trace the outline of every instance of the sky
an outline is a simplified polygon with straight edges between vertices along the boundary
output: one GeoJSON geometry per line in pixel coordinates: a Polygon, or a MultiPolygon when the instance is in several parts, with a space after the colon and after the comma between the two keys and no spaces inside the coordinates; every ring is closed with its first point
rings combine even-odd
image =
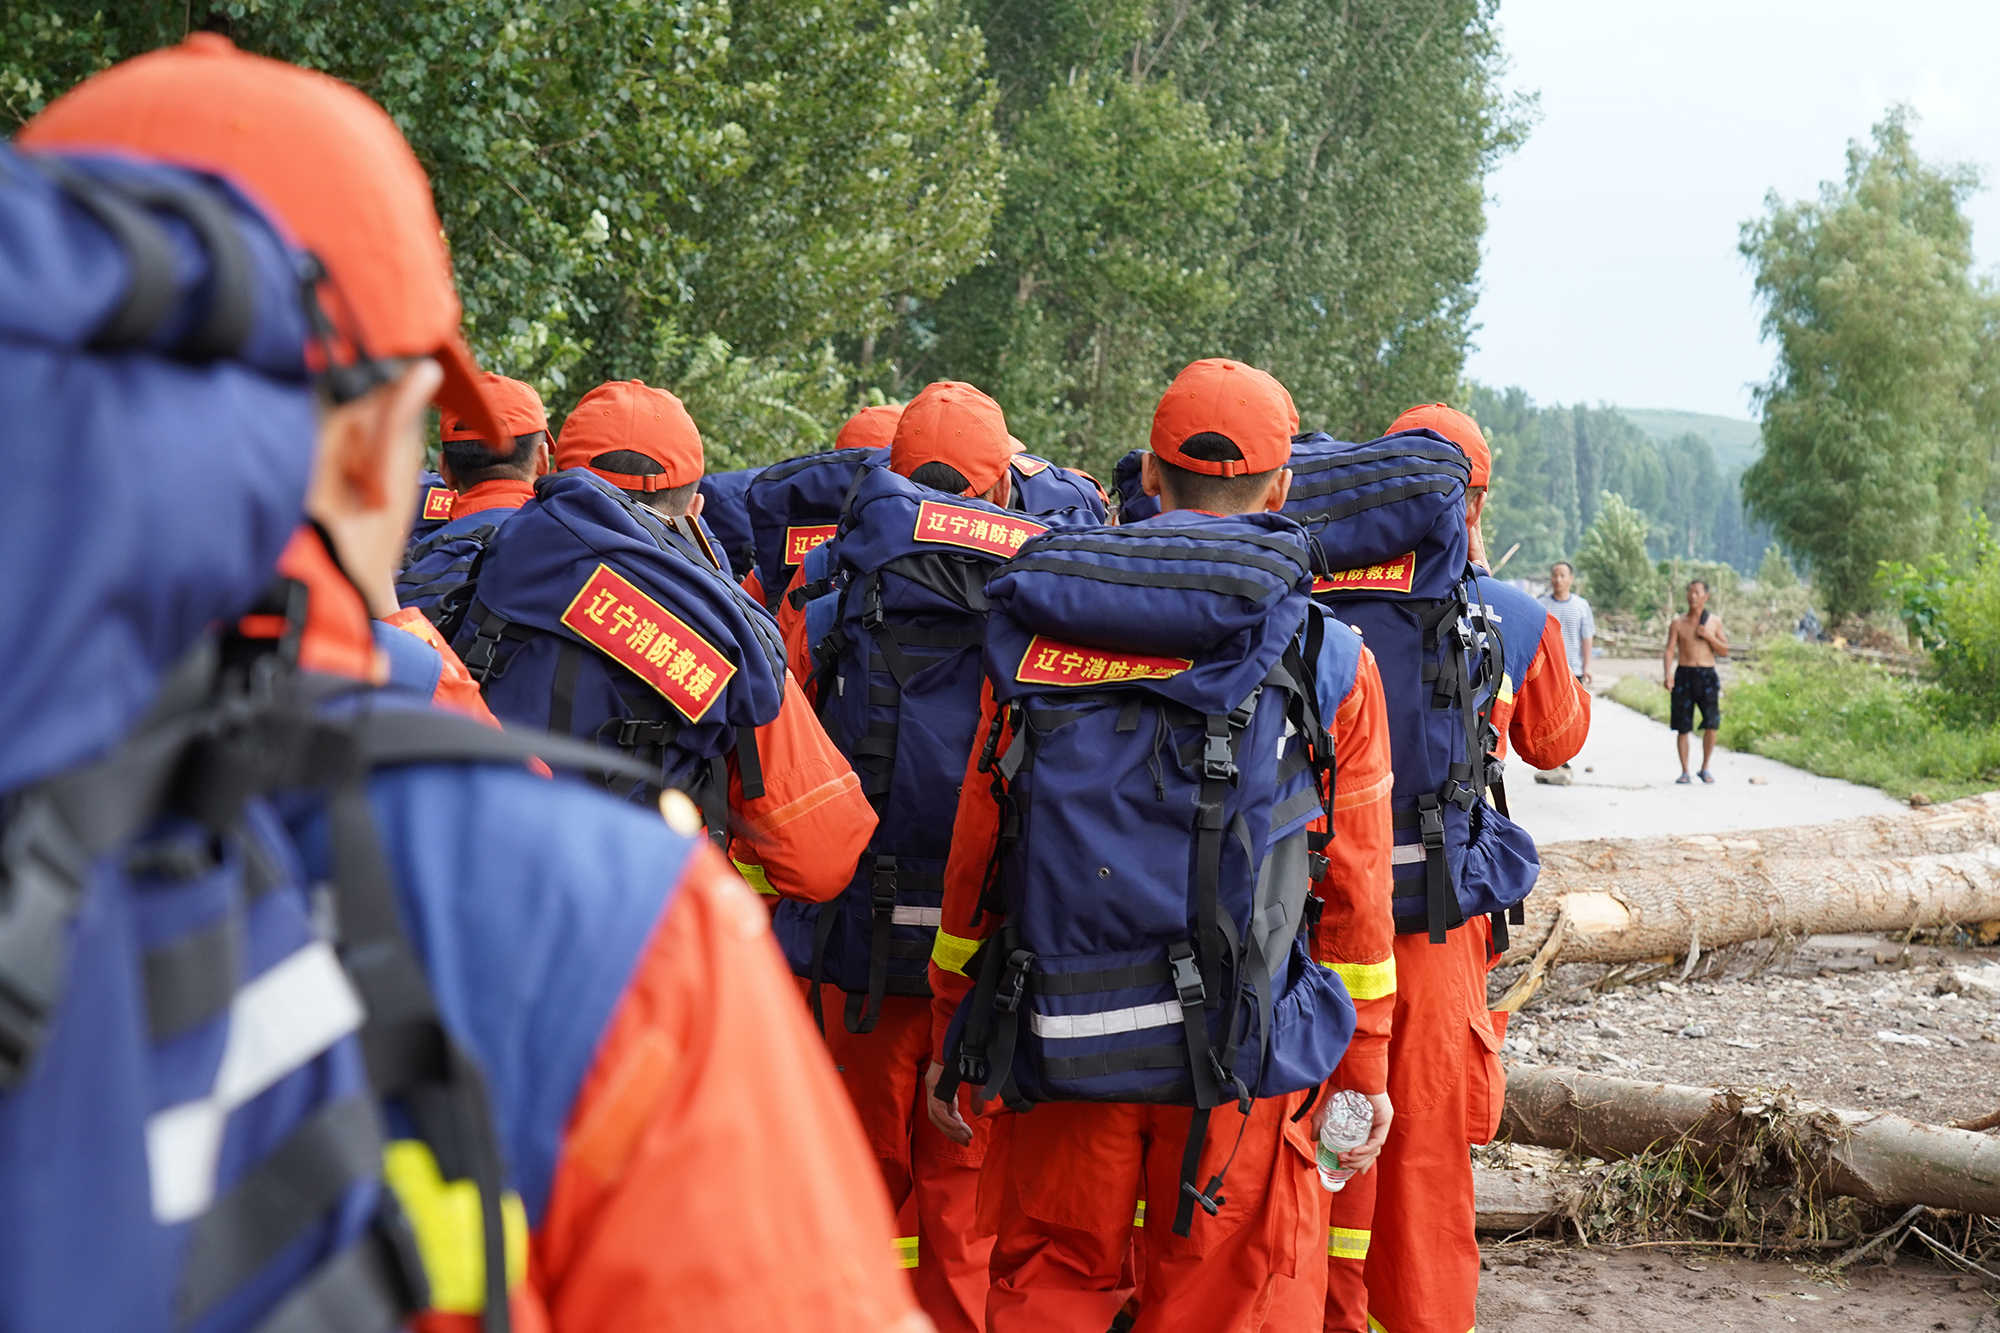
{"type": "Polygon", "coordinates": [[[1767,191],[1802,199],[1844,173],[1846,147],[1900,101],[1918,111],[1917,147],[1928,159],[1979,164],[1992,183],[1969,203],[1978,265],[1990,272],[2000,257],[2000,0],[1677,0],[1501,0],[1499,12],[1509,91],[1539,93],[1539,110],[1526,142],[1488,177],[1489,211],[1469,378],[1497,387],[1520,385],[1538,402],[1585,402],[1751,416],[1750,386],[1769,376],[1772,352],[1760,339],[1750,271],[1736,249],[1741,223],[1762,214],[1767,191]]]}

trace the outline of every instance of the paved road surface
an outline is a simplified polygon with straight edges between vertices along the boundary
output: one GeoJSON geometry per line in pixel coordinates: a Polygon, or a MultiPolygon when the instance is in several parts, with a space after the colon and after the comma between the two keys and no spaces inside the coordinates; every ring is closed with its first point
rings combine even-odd
{"type": "MultiPolygon", "coordinates": [[[[1516,761],[1508,765],[1507,793],[1514,818],[1542,844],[1599,837],[1638,837],[1685,833],[1709,833],[1825,822],[1857,815],[1886,813],[1905,808],[1880,790],[1817,776],[1763,757],[1718,748],[1712,768],[1715,784],[1675,785],[1679,770],[1671,729],[1600,695],[1594,699],[1591,735],[1571,767],[1573,782],[1568,788],[1537,784],[1529,767],[1516,761]]],[[[1593,692],[1605,690],[1615,679],[1606,662],[1597,666],[1593,692]]],[[[1699,732],[1692,739],[1691,763],[1699,765],[1699,732]]]]}

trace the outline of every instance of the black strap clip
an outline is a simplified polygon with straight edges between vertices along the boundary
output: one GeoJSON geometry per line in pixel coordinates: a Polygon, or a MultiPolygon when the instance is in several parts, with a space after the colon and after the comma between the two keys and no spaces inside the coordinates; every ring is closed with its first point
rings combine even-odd
{"type": "Polygon", "coordinates": [[[877,855],[874,859],[871,900],[874,914],[879,916],[892,914],[895,905],[896,891],[897,861],[893,855],[877,855]]]}
{"type": "Polygon", "coordinates": [[[1429,853],[1441,850],[1444,845],[1445,829],[1442,804],[1419,804],[1420,832],[1423,845],[1429,853]]]}
{"type": "Polygon", "coordinates": [[[1206,999],[1205,986],[1191,948],[1187,943],[1183,942],[1169,947],[1168,954],[1172,983],[1183,1008],[1204,1006],[1206,999]]]}
{"type": "Polygon", "coordinates": [[[1190,1197],[1211,1217],[1216,1216],[1228,1200],[1218,1192],[1223,1178],[1218,1175],[1209,1181],[1207,1190],[1197,1189],[1192,1181],[1184,1181],[1181,1187],[1184,1194],[1190,1197]]]}
{"type": "Polygon", "coordinates": [[[1008,1014],[1016,1013],[1025,994],[1028,973],[1036,956],[1025,950],[1014,950],[1009,955],[995,995],[995,1010],[1008,1014]]]}
{"type": "Polygon", "coordinates": [[[1238,768],[1233,758],[1231,739],[1226,735],[1209,734],[1205,738],[1203,756],[1203,771],[1205,777],[1218,780],[1234,780],[1238,774],[1238,768]]]}

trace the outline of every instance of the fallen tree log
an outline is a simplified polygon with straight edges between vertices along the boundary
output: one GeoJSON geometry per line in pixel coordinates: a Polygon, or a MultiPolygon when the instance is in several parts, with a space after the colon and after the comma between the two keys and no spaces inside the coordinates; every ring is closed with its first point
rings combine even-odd
{"type": "Polygon", "coordinates": [[[1533,959],[1561,918],[1565,935],[1544,962],[1629,962],[1691,953],[1779,934],[1866,933],[2000,918],[2000,792],[1936,807],[1812,826],[1721,835],[1572,842],[1542,847],[1542,875],[1502,964],[1533,959]]]}
{"type": "Polygon", "coordinates": [[[1520,1171],[1474,1168],[1476,1227],[1481,1232],[1510,1234],[1534,1230],[1554,1220],[1561,1212],[1563,1201],[1560,1191],[1552,1181],[1520,1171]]]}
{"type": "Polygon", "coordinates": [[[1780,1141],[1816,1190],[1887,1207],[1927,1206],[2000,1217],[2000,1140],[1970,1131],[1926,1125],[1895,1115],[1844,1111],[1803,1102],[1752,1097],[1730,1091],[1612,1077],[1565,1068],[1512,1066],[1500,1132],[1507,1140],[1610,1159],[1636,1156],[1652,1148],[1683,1144],[1698,1157],[1715,1161],[1749,1149],[1770,1159],[1769,1146],[1780,1141]]]}

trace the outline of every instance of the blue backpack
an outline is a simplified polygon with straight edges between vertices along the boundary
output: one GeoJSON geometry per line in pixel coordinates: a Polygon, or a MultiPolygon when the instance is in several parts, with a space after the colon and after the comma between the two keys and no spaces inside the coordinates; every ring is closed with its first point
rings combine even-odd
{"type": "Polygon", "coordinates": [[[439,474],[426,470],[420,472],[417,505],[408,542],[410,546],[414,546],[449,521],[456,492],[446,484],[439,474]]]}
{"type": "Polygon", "coordinates": [[[484,553],[503,526],[520,512],[498,507],[431,525],[427,533],[410,541],[395,587],[399,606],[420,609],[448,642],[457,635],[476,592],[484,553]]]}
{"type": "Polygon", "coordinates": [[[1181,1104],[1196,1108],[1174,1230],[1186,1236],[1196,1203],[1213,1214],[1219,1177],[1200,1190],[1192,1177],[1212,1107],[1317,1087],[1337,1066],[1355,1026],[1354,1008],[1338,978],[1313,960],[1303,929],[1315,915],[1311,883],[1325,873],[1324,832],[1307,831],[1315,817],[1330,819],[1333,752],[1318,700],[1345,697],[1360,659],[1359,640],[1311,605],[1312,545],[1297,524],[1278,515],[1216,516],[1174,513],[1134,525],[1052,532],[1031,542],[992,578],[984,666],[1015,738],[995,763],[999,720],[981,758],[1002,807],[998,851],[981,909],[1004,917],[976,960],[977,985],[955,1017],[943,1096],[964,1079],[1018,1108],[1053,1100],[1181,1104]]]}
{"type": "Polygon", "coordinates": [[[1362,632],[1379,662],[1387,698],[1394,772],[1392,872],[1396,929],[1442,942],[1447,931],[1481,914],[1492,916],[1497,947],[1506,948],[1508,913],[1519,923],[1519,905],[1534,885],[1540,863],[1531,837],[1485,798],[1499,776],[1491,711],[1514,644],[1508,642],[1467,557],[1465,491],[1470,469],[1458,446],[1428,430],[1412,430],[1358,445],[1315,433],[1296,437],[1290,466],[1295,476],[1285,511],[1312,532],[1333,572],[1314,584],[1316,599],[1362,632]]]}
{"type": "Polygon", "coordinates": [[[1148,450],[1134,449],[1121,458],[1114,471],[1114,489],[1118,499],[1118,521],[1122,524],[1139,522],[1158,515],[1161,511],[1159,498],[1144,495],[1141,483],[1141,460],[1148,450]]]}
{"type": "Polygon", "coordinates": [[[785,652],[776,624],[721,569],[692,526],[674,522],[635,502],[587,469],[571,468],[538,481],[534,498],[502,529],[485,553],[478,588],[454,644],[496,715],[506,721],[596,742],[651,767],[660,785],[680,788],[693,797],[718,841],[726,836],[727,758],[733,751],[746,797],[763,794],[754,730],[776,717],[783,699],[785,652]]]}
{"type": "Polygon", "coordinates": [[[781,902],[773,925],[796,973],[811,979],[815,1010],[821,980],[830,980],[848,993],[845,1020],[851,1032],[873,1031],[886,995],[928,996],[927,965],[941,910],[944,872],[961,781],[978,725],[987,577],[1029,539],[1056,523],[1085,523],[1088,510],[1068,509],[1035,520],[981,501],[923,488],[884,467],[863,472],[837,538],[806,556],[811,569],[824,564],[837,591],[826,592],[806,607],[818,671],[818,699],[828,735],[849,759],[881,821],[843,896],[824,905],[781,902]]]}
{"type": "Polygon", "coordinates": [[[740,582],[756,565],[756,548],[747,503],[748,490],[765,469],[758,467],[704,475],[698,487],[705,502],[701,517],[719,546],[731,577],[740,582]]]}
{"type": "Polygon", "coordinates": [[[1107,517],[1105,498],[1095,481],[1083,472],[1054,464],[1047,460],[1024,452],[1014,456],[1010,464],[1011,484],[1009,509],[1036,515],[1075,509],[1089,515],[1088,522],[1103,523],[1107,517]]]}
{"type": "Polygon", "coordinates": [[[793,459],[766,467],[747,489],[745,500],[755,551],[755,567],[764,590],[766,607],[774,611],[806,554],[835,535],[843,511],[862,470],[885,467],[890,450],[848,448],[793,459]]]}
{"type": "MultiPolygon", "coordinates": [[[[384,879],[364,784],[375,766],[436,757],[523,760],[531,747],[485,728],[431,713],[384,728],[322,718],[329,696],[359,687],[299,676],[294,667],[305,589],[270,572],[299,523],[310,465],[316,401],[303,353],[316,332],[315,260],[295,253],[242,196],[213,177],[118,159],[26,158],[0,144],[0,400],[18,406],[5,448],[10,482],[0,506],[0,709],[9,737],[0,761],[0,1328],[221,1332],[257,1328],[398,1327],[425,1302],[426,1272],[394,1193],[383,1189],[383,1097],[453,1179],[475,1187],[488,1283],[484,1328],[506,1329],[502,1160],[479,1070],[445,1031],[384,879]],[[333,869],[324,886],[308,885],[299,848],[273,807],[278,793],[307,794],[330,814],[333,869]],[[132,439],[147,438],[175,464],[141,473],[128,465],[132,439]]],[[[575,756],[535,744],[558,764],[575,756]]]]}

